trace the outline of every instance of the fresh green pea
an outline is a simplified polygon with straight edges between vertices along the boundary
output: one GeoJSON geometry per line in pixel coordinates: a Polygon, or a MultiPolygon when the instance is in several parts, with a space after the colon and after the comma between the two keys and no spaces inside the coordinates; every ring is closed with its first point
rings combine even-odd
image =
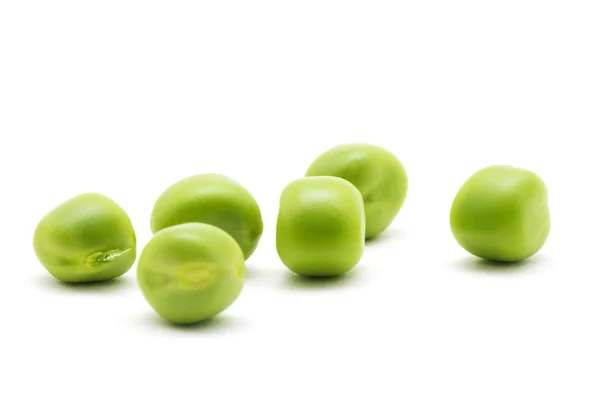
{"type": "Polygon", "coordinates": [[[395,155],[386,149],[372,144],[360,144],[343,144],[329,149],[316,158],[306,172],[306,176],[336,176],[347,180],[356,186],[362,195],[365,207],[366,223],[365,238],[370,239],[385,231],[391,224],[399,212],[404,203],[408,188],[408,181],[406,171],[403,165],[395,155]]]}
{"type": "Polygon", "coordinates": [[[106,280],[121,276],[131,268],[136,258],[136,236],[131,222],[125,211],[110,198],[96,193],[87,193],[75,197],[61,204],[48,213],[39,223],[35,231],[33,243],[35,252],[40,262],[51,275],[64,282],[86,282],[106,280]]]}
{"type": "Polygon", "coordinates": [[[179,224],[191,222],[207,223],[221,228],[231,235],[241,247],[247,260],[255,250],[263,232],[263,223],[260,209],[255,199],[246,189],[233,179],[220,174],[200,174],[180,180],[166,189],[157,200],[151,215],[151,228],[154,233],[167,227],[179,224]]]}
{"type": "Polygon", "coordinates": [[[244,285],[245,275],[244,255],[236,241],[226,232],[215,226],[199,223],[187,223],[165,228],[156,233],[142,251],[137,269],[138,283],[146,300],[157,313],[166,320],[178,324],[188,324],[205,320],[218,314],[226,309],[238,298],[244,285]]]}
{"type": "Polygon", "coordinates": [[[360,193],[354,185],[347,181],[337,177],[325,176],[321,177],[307,177],[295,180],[284,189],[280,198],[280,206],[277,221],[276,246],[280,259],[290,270],[301,275],[315,277],[340,275],[355,267],[362,256],[364,248],[365,220],[363,201],[360,193]]]}
{"type": "Polygon", "coordinates": [[[451,230],[458,243],[467,251],[475,256],[494,261],[509,262],[520,261],[537,253],[545,243],[550,231],[550,217],[547,189],[542,179],[531,171],[509,166],[496,165],[484,168],[471,176],[459,190],[453,202],[450,215],[451,230]]]}

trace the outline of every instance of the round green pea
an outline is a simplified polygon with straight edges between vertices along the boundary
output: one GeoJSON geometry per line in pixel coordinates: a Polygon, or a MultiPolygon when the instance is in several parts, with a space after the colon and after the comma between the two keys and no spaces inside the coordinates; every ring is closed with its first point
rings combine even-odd
{"type": "Polygon", "coordinates": [[[336,176],[347,180],[356,186],[362,195],[365,207],[366,221],[365,237],[369,239],[374,237],[386,230],[395,218],[403,205],[407,194],[408,186],[407,174],[403,165],[395,155],[386,149],[372,144],[342,144],[326,151],[316,158],[306,172],[306,176],[336,176]]]}
{"type": "Polygon", "coordinates": [[[336,177],[324,176],[322,177],[307,177],[296,180],[286,186],[280,197],[280,204],[277,221],[276,238],[276,246],[280,259],[291,270],[300,275],[317,277],[337,276],[349,271],[357,265],[363,254],[365,240],[365,218],[363,202],[360,192],[349,181],[336,177]]]}
{"type": "Polygon", "coordinates": [[[198,322],[214,316],[228,308],[239,296],[244,285],[245,275],[244,255],[236,241],[226,232],[215,226],[199,223],[186,223],[163,229],[155,234],[142,251],[137,268],[137,280],[145,299],[162,318],[173,323],[186,324],[198,322]]]}
{"type": "Polygon", "coordinates": [[[155,233],[167,227],[184,223],[195,222],[211,224],[224,230],[232,236],[241,247],[247,260],[255,250],[263,232],[263,223],[260,209],[256,201],[250,192],[232,178],[219,174],[200,174],[180,180],[166,189],[156,201],[151,216],[151,230],[155,233]]]}
{"type": "Polygon", "coordinates": [[[483,259],[504,262],[516,262],[527,258],[538,252],[544,244],[550,232],[550,214],[548,204],[548,193],[544,182],[538,175],[530,171],[510,166],[497,165],[487,167],[473,174],[458,191],[451,208],[450,219],[451,230],[458,243],[468,252],[483,259]]]}
{"type": "Polygon", "coordinates": [[[86,282],[106,280],[121,276],[131,268],[136,258],[136,236],[131,222],[125,211],[116,203],[108,197],[95,193],[86,193],[77,196],[61,204],[48,213],[38,224],[34,234],[33,245],[37,258],[49,273],[59,280],[66,282],[86,282]]]}

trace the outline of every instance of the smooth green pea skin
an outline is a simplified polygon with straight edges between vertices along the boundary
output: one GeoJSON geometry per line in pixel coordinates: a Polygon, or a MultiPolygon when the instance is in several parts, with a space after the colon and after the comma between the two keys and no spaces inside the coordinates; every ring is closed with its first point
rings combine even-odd
{"type": "Polygon", "coordinates": [[[136,236],[131,222],[126,212],[110,198],[97,193],[85,193],[72,198],[54,208],[39,222],[34,233],[33,245],[36,255],[40,262],[51,275],[64,282],[77,283],[107,280],[123,275],[132,267],[136,258],[136,236]]]}
{"type": "Polygon", "coordinates": [[[530,171],[510,166],[495,165],[484,168],[472,175],[459,190],[451,206],[450,221],[452,233],[459,244],[471,254],[484,259],[501,262],[516,262],[532,256],[542,248],[550,232],[550,214],[548,204],[548,193],[544,182],[538,175],[530,171]]]}
{"type": "Polygon", "coordinates": [[[406,170],[398,158],[388,150],[372,144],[344,144],[329,149],[316,158],[307,170],[305,176],[336,176],[347,180],[356,186],[362,195],[365,207],[366,221],[365,238],[370,239],[380,234],[388,228],[399,212],[406,198],[408,187],[408,180],[406,170]]]}
{"type": "Polygon", "coordinates": [[[212,225],[197,223],[187,223],[166,228],[156,233],[142,251],[137,268],[137,280],[145,299],[158,314],[167,321],[178,324],[190,324],[211,318],[228,308],[239,296],[243,288],[246,272],[243,252],[235,240],[227,233],[221,229],[212,225]]]}
{"type": "Polygon", "coordinates": [[[364,246],[365,220],[364,207],[361,194],[352,184],[342,178],[326,177],[306,177],[291,182],[283,191],[280,197],[280,206],[277,220],[276,239],[276,247],[281,261],[292,271],[303,276],[320,277],[337,276],[349,271],[357,265],[363,254],[364,246]]]}
{"type": "Polygon", "coordinates": [[[151,230],[155,233],[167,227],[179,224],[192,222],[207,223],[221,228],[230,234],[240,245],[247,260],[255,250],[263,232],[263,223],[260,209],[256,201],[250,192],[232,178],[219,174],[199,174],[179,181],[167,188],[161,195],[156,202],[151,215],[151,230]]]}

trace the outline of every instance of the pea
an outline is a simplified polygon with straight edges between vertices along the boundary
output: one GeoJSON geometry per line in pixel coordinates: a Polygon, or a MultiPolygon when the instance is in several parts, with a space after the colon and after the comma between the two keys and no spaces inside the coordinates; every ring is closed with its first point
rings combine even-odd
{"type": "Polygon", "coordinates": [[[137,270],[137,280],[143,294],[148,303],[162,318],[173,323],[186,324],[198,322],[214,316],[225,310],[237,299],[243,288],[245,277],[244,255],[236,241],[222,229],[211,225],[199,223],[187,223],[165,228],[155,234],[142,251],[137,270]]]}
{"type": "Polygon", "coordinates": [[[363,197],[366,219],[365,238],[370,239],[380,234],[390,226],[404,204],[408,188],[408,180],[405,168],[398,158],[385,148],[371,144],[360,144],[344,144],[333,147],[318,156],[308,168],[305,176],[336,176],[347,180],[356,186],[363,197]]]}
{"type": "Polygon", "coordinates": [[[276,246],[280,259],[290,270],[303,276],[320,277],[337,276],[349,271],[357,265],[363,253],[364,248],[365,218],[363,202],[360,192],[350,182],[337,177],[323,176],[300,178],[290,183],[283,191],[280,198],[280,206],[277,221],[276,246]]]}
{"type": "Polygon", "coordinates": [[[53,209],[39,222],[34,233],[33,246],[38,259],[48,272],[57,279],[66,282],[86,282],[106,280],[121,276],[131,268],[136,258],[136,236],[131,222],[125,211],[116,203],[108,197],[95,193],[85,193],[72,198],[53,209]]]}
{"type": "Polygon", "coordinates": [[[550,232],[550,216],[548,204],[548,193],[544,181],[536,174],[527,170],[509,166],[497,165],[486,167],[472,175],[459,190],[453,202],[450,215],[451,230],[458,243],[468,252],[478,257],[490,260],[504,262],[516,262],[532,256],[539,251],[544,244],[550,232]]]}
{"type": "Polygon", "coordinates": [[[160,196],[156,202],[151,215],[151,230],[155,233],[167,227],[184,223],[195,222],[211,224],[224,230],[232,236],[240,246],[247,260],[255,250],[263,232],[263,223],[260,209],[256,201],[249,191],[231,178],[220,174],[200,174],[185,178],[168,187],[160,196]]]}

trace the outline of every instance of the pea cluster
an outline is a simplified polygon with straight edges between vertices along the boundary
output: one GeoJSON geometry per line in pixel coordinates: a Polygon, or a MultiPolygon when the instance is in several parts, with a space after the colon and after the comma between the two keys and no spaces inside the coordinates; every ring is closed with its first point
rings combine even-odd
{"type": "MultiPolygon", "coordinates": [[[[140,253],[137,269],[137,282],[147,302],[161,317],[173,323],[188,324],[208,319],[224,311],[239,297],[244,285],[246,269],[245,262],[255,251],[263,233],[263,222],[260,208],[251,193],[233,179],[220,174],[200,174],[183,179],[170,186],[158,197],[151,214],[152,237],[140,253]]],[[[363,256],[365,241],[385,232],[403,206],[408,191],[408,180],[404,166],[394,154],[379,146],[368,144],[343,144],[324,152],[310,165],[304,177],[292,181],[281,193],[276,228],[276,248],[282,263],[293,272],[306,277],[335,277],[352,270],[363,256]]],[[[480,170],[467,179],[456,195],[450,211],[450,226],[455,239],[467,251],[477,257],[500,262],[520,261],[535,254],[544,245],[550,230],[547,188],[542,179],[533,172],[515,167],[496,165],[480,170]]],[[[38,259],[50,274],[62,282],[79,283],[107,280],[121,276],[131,269],[137,257],[136,235],[128,214],[110,198],[96,193],[87,193],[72,198],[56,207],[40,221],[34,233],[33,246],[38,259]]]]}

